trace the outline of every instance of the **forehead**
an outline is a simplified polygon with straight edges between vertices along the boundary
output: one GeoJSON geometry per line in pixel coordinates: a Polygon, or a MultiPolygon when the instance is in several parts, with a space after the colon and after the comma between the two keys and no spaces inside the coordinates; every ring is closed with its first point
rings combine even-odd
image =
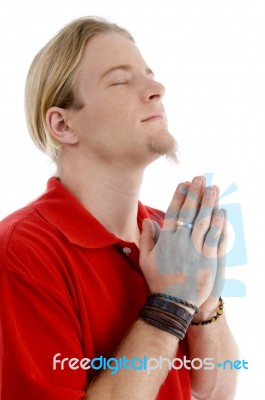
{"type": "Polygon", "coordinates": [[[83,75],[83,73],[87,74],[88,72],[95,78],[102,75],[108,69],[117,65],[130,65],[133,67],[139,66],[145,68],[146,64],[137,46],[128,38],[119,33],[112,32],[110,33],[105,33],[96,35],[87,43],[80,63],[78,69],[78,76],[83,75]]]}

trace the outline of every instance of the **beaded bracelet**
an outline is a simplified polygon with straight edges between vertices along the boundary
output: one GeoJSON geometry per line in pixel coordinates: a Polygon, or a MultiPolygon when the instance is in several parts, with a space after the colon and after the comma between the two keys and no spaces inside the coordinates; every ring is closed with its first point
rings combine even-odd
{"type": "Polygon", "coordinates": [[[199,308],[196,306],[180,298],[165,294],[166,293],[152,293],[152,296],[163,298],[168,300],[182,304],[186,306],[195,310],[195,313],[199,313],[199,308]]]}
{"type": "Polygon", "coordinates": [[[208,320],[200,322],[192,321],[191,320],[191,325],[194,326],[205,325],[209,324],[213,322],[216,322],[219,317],[223,314],[224,301],[223,300],[220,295],[219,300],[219,302],[218,307],[216,311],[216,315],[215,315],[208,320]]]}

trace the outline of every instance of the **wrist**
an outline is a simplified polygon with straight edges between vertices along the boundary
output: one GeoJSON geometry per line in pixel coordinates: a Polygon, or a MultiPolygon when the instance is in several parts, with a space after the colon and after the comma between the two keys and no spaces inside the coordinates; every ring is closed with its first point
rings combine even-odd
{"type": "Polygon", "coordinates": [[[206,325],[217,321],[217,319],[223,315],[224,302],[222,298],[220,296],[218,302],[215,306],[213,304],[211,308],[210,308],[209,304],[206,308],[201,307],[200,312],[196,316],[191,323],[191,325],[196,325],[194,326],[202,325],[206,325]]]}
{"type": "Polygon", "coordinates": [[[196,305],[188,302],[178,297],[173,296],[165,293],[159,293],[153,292],[151,295],[151,296],[165,299],[185,309],[193,315],[194,313],[198,314],[200,310],[196,305]]]}
{"type": "MultiPolygon", "coordinates": [[[[195,314],[195,310],[192,308],[187,306],[182,303],[176,302],[172,302],[175,304],[183,308],[188,311],[191,315],[194,315],[195,314]]],[[[200,312],[196,314],[197,316],[200,315],[200,312]]]]}
{"type": "Polygon", "coordinates": [[[186,308],[170,300],[161,294],[155,293],[157,294],[151,294],[148,298],[145,305],[142,309],[140,313],[139,318],[151,325],[161,330],[163,330],[171,334],[176,336],[180,340],[184,339],[188,328],[193,318],[193,314],[189,312],[186,308]]]}
{"type": "Polygon", "coordinates": [[[210,297],[200,306],[200,310],[199,312],[194,319],[195,320],[202,321],[211,318],[217,309],[219,304],[219,298],[210,297]]]}

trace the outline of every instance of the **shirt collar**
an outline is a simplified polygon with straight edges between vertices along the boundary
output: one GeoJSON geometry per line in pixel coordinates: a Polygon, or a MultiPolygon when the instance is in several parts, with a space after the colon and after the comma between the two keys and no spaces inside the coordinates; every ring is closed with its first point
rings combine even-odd
{"type": "MultiPolygon", "coordinates": [[[[40,215],[64,234],[71,243],[88,248],[100,248],[122,242],[122,240],[117,237],[106,229],[90,212],[85,209],[82,205],[63,185],[55,176],[49,179],[47,186],[47,192],[33,203],[33,206],[40,215]]],[[[138,206],[138,224],[141,231],[142,228],[142,221],[146,218],[150,218],[147,208],[139,201],[138,206]]]]}

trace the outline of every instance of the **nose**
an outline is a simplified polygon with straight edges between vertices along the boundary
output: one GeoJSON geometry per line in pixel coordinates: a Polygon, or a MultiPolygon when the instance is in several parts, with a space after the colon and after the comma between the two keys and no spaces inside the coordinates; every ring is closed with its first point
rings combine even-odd
{"type": "Polygon", "coordinates": [[[165,93],[165,87],[159,82],[151,78],[148,78],[147,82],[145,83],[145,87],[142,93],[142,99],[144,102],[157,101],[161,100],[165,93]]]}

